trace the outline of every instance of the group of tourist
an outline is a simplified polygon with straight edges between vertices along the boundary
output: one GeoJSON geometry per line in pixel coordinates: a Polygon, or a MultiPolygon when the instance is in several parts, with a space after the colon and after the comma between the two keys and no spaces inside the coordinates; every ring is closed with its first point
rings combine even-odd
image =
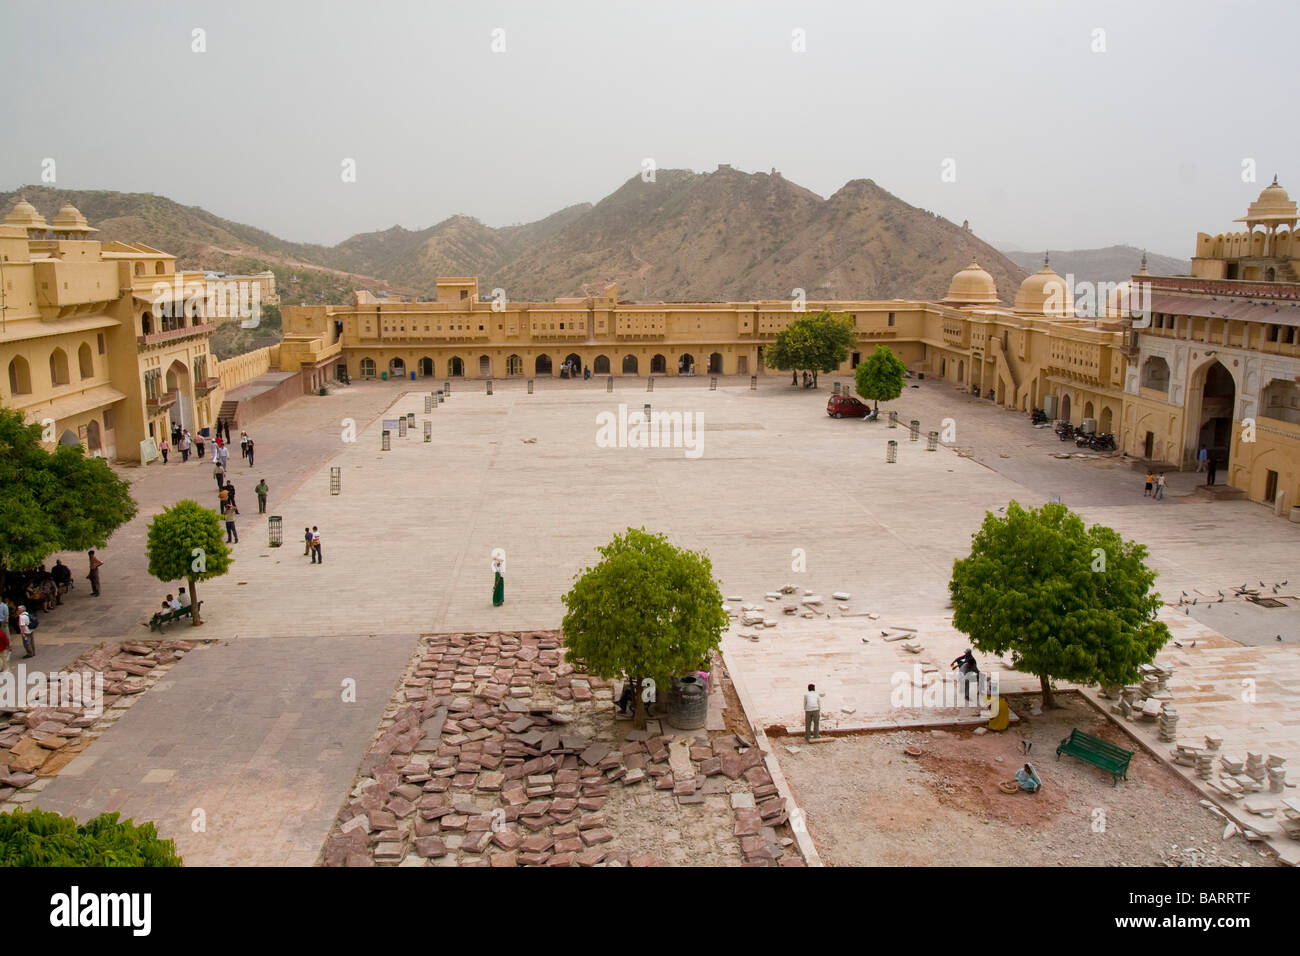
{"type": "Polygon", "coordinates": [[[1154,500],[1161,500],[1164,496],[1166,485],[1166,478],[1163,472],[1157,474],[1151,471],[1146,474],[1144,489],[1144,497],[1153,497],[1154,500]]]}
{"type": "MultiPolygon", "coordinates": [[[[192,435],[189,430],[174,423],[169,439],[165,433],[157,446],[164,464],[168,464],[170,452],[174,449],[181,454],[183,463],[188,461],[192,449],[200,460],[205,457],[207,437],[201,432],[192,435]]],[[[230,429],[229,423],[218,418],[214,431],[213,439],[215,446],[214,459],[219,459],[224,467],[228,460],[228,450],[231,444],[230,429]]],[[[241,456],[252,468],[255,460],[255,449],[253,440],[248,436],[246,431],[241,431],[239,440],[241,456]]]]}
{"type": "Polygon", "coordinates": [[[174,613],[190,607],[191,603],[191,599],[184,586],[180,586],[175,597],[169,592],[161,603],[161,613],[165,613],[170,612],[174,613]]]}
{"type": "MultiPolygon", "coordinates": [[[[0,673],[8,669],[11,651],[10,635],[20,636],[24,647],[24,659],[34,657],[36,650],[34,632],[40,626],[35,611],[47,612],[62,604],[62,596],[74,587],[72,572],[60,559],[56,559],[54,567],[47,570],[44,563],[32,572],[9,572],[6,576],[5,594],[0,599],[0,673]]],[[[99,568],[104,564],[92,549],[88,554],[89,568],[87,578],[91,584],[93,596],[100,596],[99,568]]]]}

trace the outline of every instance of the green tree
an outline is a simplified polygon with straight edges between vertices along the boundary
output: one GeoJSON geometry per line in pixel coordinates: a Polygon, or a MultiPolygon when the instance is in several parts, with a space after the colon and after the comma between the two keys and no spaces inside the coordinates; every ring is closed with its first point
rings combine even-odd
{"type": "Polygon", "coordinates": [[[882,344],[876,346],[875,351],[864,361],[859,363],[855,371],[856,393],[864,398],[874,401],[876,411],[880,400],[890,401],[897,399],[902,393],[905,384],[906,366],[890,348],[882,344]]]}
{"type": "Polygon", "coordinates": [[[0,594],[4,587],[7,570],[36,567],[55,551],[96,549],[104,547],[113,532],[136,515],[136,506],[131,496],[129,482],[117,476],[102,458],[87,458],[81,447],[58,446],[52,453],[41,446],[42,426],[24,424],[22,413],[0,407],[0,594]]]}
{"type": "Polygon", "coordinates": [[[814,388],[817,383],[818,373],[834,371],[847,359],[855,339],[853,322],[848,316],[823,311],[794,321],[777,335],[776,341],[765,349],[765,361],[769,368],[793,371],[796,384],[799,371],[812,372],[814,388]]]}
{"type": "Polygon", "coordinates": [[[188,582],[192,604],[191,626],[201,625],[199,602],[194,583],[226,574],[232,562],[231,551],[223,541],[219,515],[191,500],[182,500],[156,516],[149,525],[147,544],[150,574],[165,583],[185,578],[188,582]]]}
{"type": "Polygon", "coordinates": [[[1051,694],[1052,678],[1083,684],[1119,684],[1137,681],[1140,665],[1151,662],[1171,636],[1166,625],[1155,618],[1162,601],[1152,588],[1157,573],[1145,565],[1146,547],[1124,539],[1111,528],[1097,524],[1086,528],[1081,518],[1058,502],[1028,511],[1012,500],[1003,518],[987,512],[980,530],[974,535],[970,557],[956,560],[949,586],[954,611],[953,622],[984,653],[1010,654],[1014,668],[1040,677],[1044,707],[1054,706],[1051,694]]]}
{"type": "Polygon", "coordinates": [[[20,808],[10,813],[0,814],[0,866],[84,867],[178,867],[184,864],[176,854],[173,840],[159,840],[154,823],[136,825],[130,820],[119,822],[119,813],[101,814],[80,827],[73,818],[37,809],[26,811],[20,808]]]}
{"type": "Polygon", "coordinates": [[[572,589],[562,599],[567,610],[562,623],[568,661],[605,680],[626,676],[632,683],[635,699],[635,727],[644,729],[647,717],[641,697],[642,681],[652,677],[663,695],[673,677],[705,667],[729,622],[707,553],[676,548],[662,535],[630,528],[599,550],[601,560],[578,575],[572,589]]]}

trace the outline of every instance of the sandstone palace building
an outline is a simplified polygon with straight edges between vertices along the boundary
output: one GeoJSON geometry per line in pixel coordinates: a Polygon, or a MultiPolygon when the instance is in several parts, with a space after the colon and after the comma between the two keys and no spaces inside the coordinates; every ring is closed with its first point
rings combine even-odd
{"type": "MultiPolygon", "coordinates": [[[[447,379],[555,378],[566,365],[599,376],[754,375],[776,381],[788,374],[765,369],[764,351],[799,314],[790,300],[713,303],[620,302],[615,285],[594,296],[525,303],[481,291],[475,278],[439,278],[435,301],[404,302],[357,293],[350,305],[284,307],[281,345],[217,364],[206,344],[218,318],[199,307],[179,316],[158,317],[151,288],[175,277],[175,258],[144,246],[94,242],[84,217],[68,206],[48,225],[30,205],[19,202],[0,227],[4,327],[0,328],[0,362],[9,368],[0,403],[23,410],[31,421],[55,422],[55,440],[80,441],[90,452],[134,460],[148,459],[147,442],[176,422],[199,429],[214,421],[225,393],[261,372],[297,377],[287,384],[308,395],[344,376],[429,388],[447,379]]],[[[1197,236],[1191,276],[1154,276],[1143,267],[1129,282],[1077,304],[1070,284],[1046,262],[1004,303],[991,276],[973,262],[954,276],[942,300],[807,301],[806,312],[828,310],[851,317],[858,344],[840,371],[846,374],[880,342],[894,349],[910,368],[1012,410],[1045,409],[1050,416],[1113,433],[1122,452],[1159,468],[1190,469],[1202,445],[1215,456],[1228,487],[1283,512],[1300,503],[1300,286],[1296,204],[1275,181],[1251,204],[1237,232],[1197,236]]]]}

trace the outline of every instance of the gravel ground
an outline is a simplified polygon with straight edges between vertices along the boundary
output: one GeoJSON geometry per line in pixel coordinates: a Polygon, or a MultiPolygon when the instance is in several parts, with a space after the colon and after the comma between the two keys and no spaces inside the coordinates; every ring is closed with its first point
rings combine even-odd
{"type": "Polygon", "coordinates": [[[1075,694],[1057,694],[1059,708],[1030,717],[1037,695],[1009,699],[1021,722],[1002,733],[975,734],[973,729],[896,731],[834,738],[833,742],[808,745],[799,737],[771,740],[824,863],[835,866],[1008,866],[1041,865],[1104,866],[1270,866],[1276,859],[1237,836],[1223,841],[1224,822],[1199,804],[1199,797],[1182,779],[1136,747],[1135,743],[1075,694]],[[1055,757],[1055,747],[1075,727],[1134,751],[1127,779],[1114,788],[1110,775],[1073,757],[1055,757]],[[1044,785],[1038,794],[1003,794],[996,784],[1011,779],[1026,759],[1033,762],[1044,785]],[[915,759],[903,751],[918,746],[924,753],[915,759]]]}

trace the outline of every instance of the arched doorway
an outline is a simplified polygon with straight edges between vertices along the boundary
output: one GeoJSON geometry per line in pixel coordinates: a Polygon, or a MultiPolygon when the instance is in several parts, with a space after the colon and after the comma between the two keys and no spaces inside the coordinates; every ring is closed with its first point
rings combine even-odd
{"type": "Polygon", "coordinates": [[[449,375],[452,377],[464,377],[464,361],[459,356],[455,356],[450,359],[449,366],[449,375]]]}
{"type": "Polygon", "coordinates": [[[523,373],[523,363],[521,357],[516,354],[512,354],[507,359],[507,375],[519,375],[523,373]]]}
{"type": "Polygon", "coordinates": [[[946,364],[946,359],[941,358],[940,365],[940,378],[946,378],[947,367],[946,364]]]}
{"type": "Polygon", "coordinates": [[[535,375],[553,375],[552,359],[547,355],[543,354],[538,356],[535,361],[535,375]]]}
{"type": "Polygon", "coordinates": [[[664,355],[660,354],[652,356],[650,370],[652,374],[666,374],[666,359],[664,355]]]}
{"type": "Polygon", "coordinates": [[[68,360],[66,352],[61,348],[55,348],[50,355],[49,361],[51,382],[52,387],[70,384],[68,360]]]}
{"type": "Polygon", "coordinates": [[[167,370],[165,382],[167,391],[173,394],[174,400],[170,413],[172,423],[184,429],[195,430],[193,419],[191,381],[189,369],[179,360],[175,360],[167,370]]]}
{"type": "Polygon", "coordinates": [[[965,371],[964,360],[959,360],[957,375],[957,380],[958,384],[965,384],[965,371]]]}
{"type": "Polygon", "coordinates": [[[390,360],[389,367],[389,375],[390,379],[404,379],[406,371],[404,360],[399,357],[395,357],[390,360]]]}
{"type": "Polygon", "coordinates": [[[87,447],[93,456],[100,456],[102,448],[99,422],[93,419],[88,423],[87,430],[87,447]]]}
{"type": "Polygon", "coordinates": [[[1089,400],[1085,405],[1083,418],[1087,419],[1091,419],[1095,417],[1094,412],[1094,404],[1089,400]]]}
{"type": "Polygon", "coordinates": [[[1064,394],[1061,399],[1060,412],[1060,421],[1071,422],[1071,402],[1069,394],[1064,394]]]}
{"type": "Polygon", "coordinates": [[[481,355],[479,361],[479,378],[491,378],[491,364],[490,357],[486,355],[481,355]]]}
{"type": "Polygon", "coordinates": [[[76,433],[71,430],[65,430],[60,437],[58,443],[61,446],[73,448],[79,447],[81,443],[76,433]]]}
{"type": "Polygon", "coordinates": [[[1098,425],[1098,431],[1104,434],[1108,434],[1112,432],[1113,424],[1113,415],[1110,406],[1103,406],[1098,425]]]}
{"type": "Polygon", "coordinates": [[[94,376],[94,371],[92,355],[89,345],[83,342],[78,349],[78,361],[80,378],[83,380],[94,376]]]}
{"type": "Polygon", "coordinates": [[[622,374],[629,375],[634,375],[638,374],[638,361],[636,356],[629,354],[622,359],[622,374]]]}
{"type": "Polygon", "coordinates": [[[1220,362],[1216,361],[1197,372],[1193,378],[1188,413],[1190,433],[1184,455],[1193,460],[1201,447],[1205,447],[1220,469],[1226,471],[1229,465],[1236,392],[1236,384],[1231,372],[1220,362]],[[1192,404],[1200,405],[1193,412],[1192,404]]]}
{"type": "Polygon", "coordinates": [[[576,353],[571,353],[565,357],[565,363],[569,365],[571,374],[577,376],[581,376],[583,369],[583,365],[580,356],[576,353]]]}
{"type": "Polygon", "coordinates": [[[723,368],[723,359],[721,353],[714,352],[709,356],[708,371],[711,374],[722,374],[723,368]]]}
{"type": "Polygon", "coordinates": [[[678,368],[678,374],[683,375],[691,374],[695,363],[694,357],[689,353],[684,353],[679,357],[678,368]]]}
{"type": "Polygon", "coordinates": [[[608,375],[610,371],[610,361],[608,357],[604,355],[598,355],[593,362],[593,373],[608,375]]]}
{"type": "Polygon", "coordinates": [[[434,366],[434,360],[430,357],[426,356],[419,359],[419,372],[422,377],[432,377],[435,375],[434,366]]]}

